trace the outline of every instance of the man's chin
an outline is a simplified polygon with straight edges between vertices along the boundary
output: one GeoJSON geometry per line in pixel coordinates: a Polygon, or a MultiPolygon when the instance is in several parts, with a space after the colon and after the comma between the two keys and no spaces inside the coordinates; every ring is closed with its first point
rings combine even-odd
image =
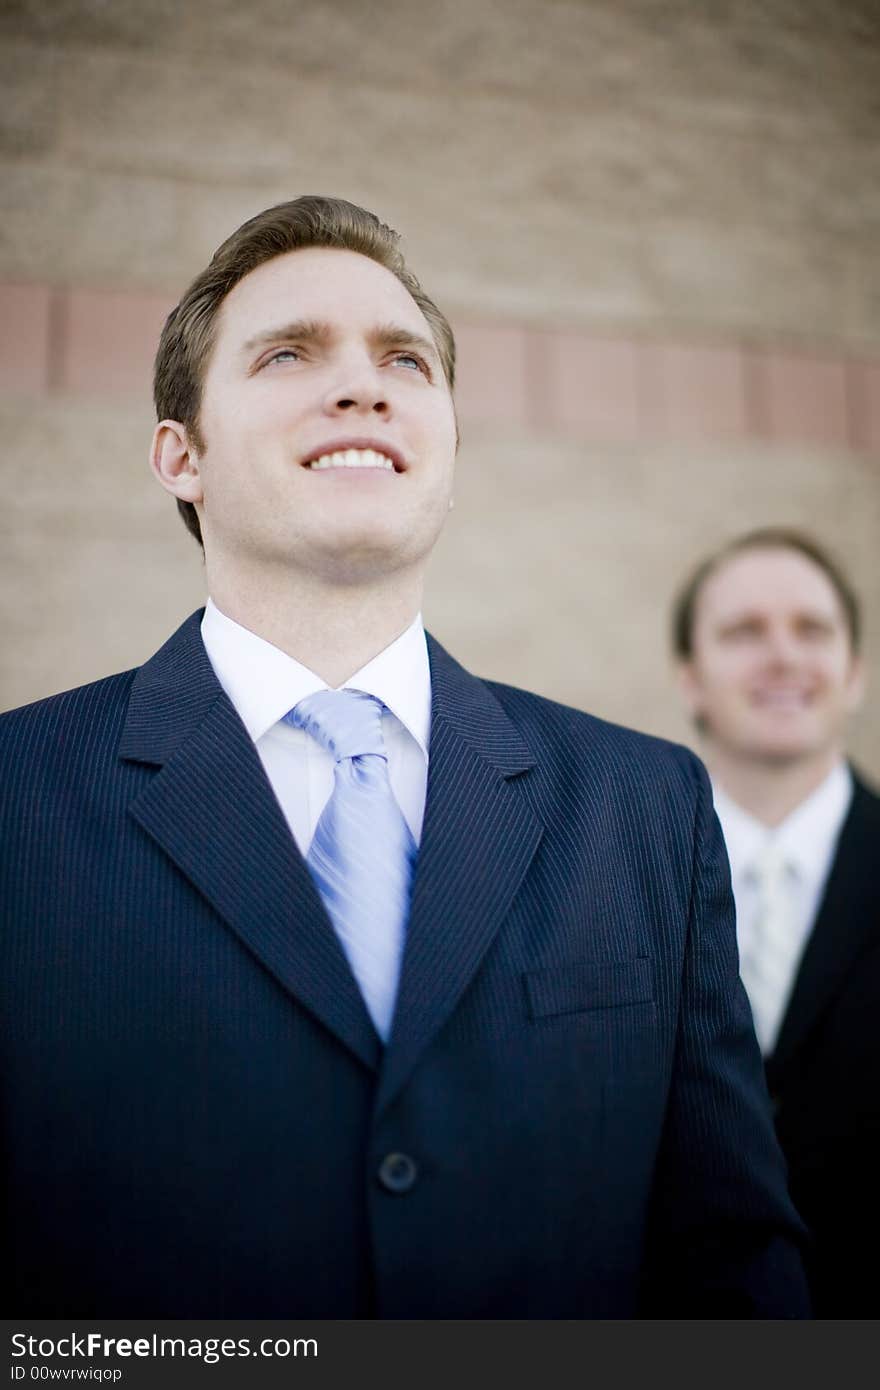
{"type": "Polygon", "coordinates": [[[372,539],[353,541],[323,546],[314,552],[308,567],[313,574],[329,584],[341,587],[357,587],[373,584],[411,568],[420,558],[416,553],[409,553],[400,545],[384,545],[372,539]]]}
{"type": "Polygon", "coordinates": [[[816,739],[801,738],[775,739],[758,740],[746,750],[753,760],[766,766],[782,769],[806,762],[813,762],[824,750],[823,745],[816,739]]]}
{"type": "Polygon", "coordinates": [[[780,769],[820,758],[829,746],[828,736],[817,730],[791,728],[787,730],[760,728],[720,731],[704,727],[703,731],[709,744],[714,744],[725,756],[743,763],[780,769]]]}
{"type": "Polygon", "coordinates": [[[316,577],[328,583],[346,587],[370,584],[426,564],[441,529],[440,523],[435,527],[420,516],[407,530],[399,517],[392,525],[376,526],[375,519],[366,527],[361,521],[350,526],[338,525],[334,533],[328,530],[312,536],[304,543],[295,559],[298,568],[308,570],[316,577]]]}

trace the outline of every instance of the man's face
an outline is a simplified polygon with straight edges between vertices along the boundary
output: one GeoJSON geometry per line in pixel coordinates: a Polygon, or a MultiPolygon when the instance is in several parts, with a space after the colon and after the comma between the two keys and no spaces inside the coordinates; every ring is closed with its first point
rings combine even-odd
{"type": "Polygon", "coordinates": [[[692,658],[681,667],[682,688],[692,715],[700,720],[709,739],[727,756],[751,762],[786,764],[830,752],[840,747],[845,720],[862,695],[861,669],[853,654],[841,602],[825,573],[804,555],[786,548],[748,550],[726,560],[704,583],[696,603],[692,658]]]}
{"type": "Polygon", "coordinates": [[[342,249],[309,248],[277,257],[254,270],[231,290],[219,312],[215,345],[206,372],[199,424],[205,447],[197,462],[202,496],[198,507],[209,569],[226,563],[297,570],[340,584],[358,583],[420,563],[428,556],[448,512],[457,440],[453,404],[428,324],[410,294],[390,272],[366,257],[342,249]]]}

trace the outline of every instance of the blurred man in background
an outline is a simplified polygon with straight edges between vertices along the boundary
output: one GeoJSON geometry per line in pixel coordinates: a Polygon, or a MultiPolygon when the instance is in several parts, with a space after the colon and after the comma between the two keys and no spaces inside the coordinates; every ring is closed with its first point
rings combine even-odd
{"type": "Polygon", "coordinates": [[[872,1272],[880,1237],[877,1196],[880,1147],[880,799],[847,762],[844,751],[847,721],[864,696],[859,602],[844,571],[816,540],[791,529],[767,528],[739,537],[705,559],[683,587],[673,612],[673,640],[685,702],[700,732],[731,864],[742,972],[765,1062],[779,1136],[789,1164],[791,1193],[814,1238],[809,1264],[816,1317],[876,1317],[880,1311],[880,1282],[872,1272]]]}

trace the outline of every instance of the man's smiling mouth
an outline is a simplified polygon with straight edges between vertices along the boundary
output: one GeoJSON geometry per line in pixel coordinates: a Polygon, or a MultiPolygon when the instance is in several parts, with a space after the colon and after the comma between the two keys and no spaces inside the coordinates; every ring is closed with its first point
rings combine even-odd
{"type": "Polygon", "coordinates": [[[403,459],[394,447],[367,440],[343,440],[322,446],[302,460],[302,466],[314,471],[325,471],[339,469],[379,470],[385,472],[404,473],[406,469],[403,459]]]}
{"type": "Polygon", "coordinates": [[[394,472],[394,465],[390,458],[371,449],[361,450],[350,449],[323,455],[309,462],[308,467],[313,470],[321,470],[335,468],[376,468],[394,472]]]}
{"type": "Polygon", "coordinates": [[[806,707],[812,703],[813,697],[813,692],[808,690],[789,688],[778,688],[753,691],[751,697],[752,703],[760,707],[786,709],[806,707]]]}

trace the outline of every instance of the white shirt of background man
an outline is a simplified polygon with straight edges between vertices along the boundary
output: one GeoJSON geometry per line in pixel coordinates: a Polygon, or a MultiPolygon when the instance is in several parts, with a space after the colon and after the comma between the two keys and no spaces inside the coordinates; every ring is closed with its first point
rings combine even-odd
{"type": "MultiPolygon", "coordinates": [[[[320,677],[276,647],[226,616],[208,599],[200,631],[215,674],[250,735],[301,855],[306,856],[322,811],[332,792],[334,779],[333,758],[309,734],[284,722],[284,716],[305,696],[328,687],[320,677]]],[[[417,845],[421,837],[426,795],[431,706],[430,669],[422,620],[419,614],[407,630],[341,686],[377,696],[384,703],[382,726],[392,789],[417,845]]]]}
{"type": "Polygon", "coordinates": [[[776,827],[767,827],[731,799],[719,785],[714,787],[714,801],[728,850],[737,918],[737,937],[741,962],[752,960],[759,930],[760,892],[756,867],[769,851],[786,866],[779,890],[785,898],[780,927],[788,936],[783,952],[788,966],[779,979],[770,1005],[764,1004],[755,1025],[765,1056],[772,1053],[812,927],[819,909],[840,834],[852,798],[853,782],[848,766],[841,759],[815,791],[776,827]]]}

